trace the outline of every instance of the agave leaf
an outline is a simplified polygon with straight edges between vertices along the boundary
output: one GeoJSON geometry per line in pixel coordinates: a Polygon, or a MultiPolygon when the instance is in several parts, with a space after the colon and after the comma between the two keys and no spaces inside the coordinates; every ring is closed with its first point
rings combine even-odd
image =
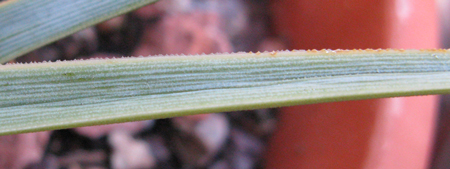
{"type": "Polygon", "coordinates": [[[9,64],[0,66],[0,134],[9,134],[92,125],[171,117],[184,115],[297,105],[326,102],[400,96],[450,93],[450,51],[445,50],[423,51],[414,50],[400,51],[389,50],[347,51],[326,51],[305,51],[258,53],[247,53],[208,55],[181,57],[150,57],[76,61],[30,64],[9,64]]]}
{"type": "Polygon", "coordinates": [[[0,3],[0,63],[4,63],[26,53],[88,27],[100,22],[156,1],[157,0],[69,0],[65,1],[61,0],[12,0],[0,3]]]}

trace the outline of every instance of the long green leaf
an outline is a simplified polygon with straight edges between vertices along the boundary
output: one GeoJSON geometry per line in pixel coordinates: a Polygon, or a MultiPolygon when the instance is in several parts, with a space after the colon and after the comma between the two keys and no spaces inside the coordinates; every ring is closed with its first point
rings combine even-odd
{"type": "Polygon", "coordinates": [[[206,113],[296,105],[326,102],[400,96],[450,93],[450,51],[445,50],[431,51],[419,51],[415,50],[401,51],[302,51],[255,54],[250,53],[173,57],[154,57],[58,62],[50,63],[2,65],[0,69],[0,134],[8,134],[121,122],[206,113]]]}
{"type": "Polygon", "coordinates": [[[4,63],[26,53],[88,27],[105,20],[127,12],[156,1],[157,0],[10,0],[0,4],[0,63],[4,63]]]}

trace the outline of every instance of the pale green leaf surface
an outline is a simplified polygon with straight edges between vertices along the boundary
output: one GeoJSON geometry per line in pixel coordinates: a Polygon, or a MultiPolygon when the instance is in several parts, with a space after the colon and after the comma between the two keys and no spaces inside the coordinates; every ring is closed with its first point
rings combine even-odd
{"type": "Polygon", "coordinates": [[[155,0],[10,0],[5,2],[0,3],[0,63],[4,63],[8,61],[42,46],[100,22],[138,8],[145,5],[157,1],[155,0]]]}
{"type": "Polygon", "coordinates": [[[399,96],[450,93],[450,54],[448,50],[428,51],[407,50],[403,51],[332,51],[310,52],[301,51],[255,54],[248,53],[175,57],[153,57],[59,62],[49,63],[0,65],[0,134],[8,134],[102,124],[179,116],[183,115],[286,106],[337,101],[399,96]]]}

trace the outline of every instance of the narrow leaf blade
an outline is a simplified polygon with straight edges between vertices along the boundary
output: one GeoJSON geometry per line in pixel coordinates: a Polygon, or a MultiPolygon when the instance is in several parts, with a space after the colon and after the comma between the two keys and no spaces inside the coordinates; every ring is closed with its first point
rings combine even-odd
{"type": "Polygon", "coordinates": [[[33,50],[88,27],[100,22],[138,8],[156,1],[157,0],[104,0],[100,1],[94,0],[73,0],[69,1],[53,0],[13,0],[0,3],[0,63],[4,63],[33,50]]]}
{"type": "Polygon", "coordinates": [[[50,63],[2,65],[0,69],[0,134],[9,134],[92,125],[104,124],[206,113],[254,109],[349,100],[403,96],[450,93],[450,52],[446,50],[430,51],[407,50],[409,51],[310,51],[280,52],[256,54],[246,53],[181,57],[154,57],[58,62],[50,63]]]}

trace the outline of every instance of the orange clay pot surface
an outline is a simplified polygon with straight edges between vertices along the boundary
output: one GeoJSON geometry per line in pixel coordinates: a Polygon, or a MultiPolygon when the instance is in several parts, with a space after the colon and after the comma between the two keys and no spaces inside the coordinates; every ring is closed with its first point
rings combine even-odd
{"type": "MultiPolygon", "coordinates": [[[[437,108],[437,96],[420,96],[418,97],[408,97],[329,103],[282,108],[278,129],[271,139],[267,154],[266,168],[378,168],[382,169],[395,168],[424,168],[428,166],[433,137],[434,124],[437,108]]],[[[271,7],[275,32],[286,39],[293,49],[321,49],[325,48],[334,49],[375,48],[438,48],[438,19],[434,0],[336,0],[332,1],[324,0],[272,0],[271,7]]]]}

